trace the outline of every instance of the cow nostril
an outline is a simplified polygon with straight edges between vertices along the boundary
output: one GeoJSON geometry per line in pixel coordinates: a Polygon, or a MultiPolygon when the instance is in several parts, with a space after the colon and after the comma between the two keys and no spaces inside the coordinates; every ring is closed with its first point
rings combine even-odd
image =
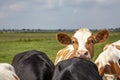
{"type": "Polygon", "coordinates": [[[119,66],[120,64],[120,58],[119,60],[119,66]]]}
{"type": "Polygon", "coordinates": [[[88,55],[88,51],[87,53],[86,51],[84,55],[88,55]]]}

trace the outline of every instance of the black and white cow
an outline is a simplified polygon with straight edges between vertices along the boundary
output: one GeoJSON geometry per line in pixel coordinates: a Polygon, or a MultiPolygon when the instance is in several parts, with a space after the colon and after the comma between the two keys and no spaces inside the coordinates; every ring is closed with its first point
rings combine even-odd
{"type": "Polygon", "coordinates": [[[64,60],[62,61],[57,64],[55,68],[54,73],[52,80],[102,80],[102,79],[99,75],[98,70],[96,66],[93,62],[86,60],[78,58],[70,58],[72,59],[64,60]]]}
{"type": "Polygon", "coordinates": [[[33,50],[29,51],[28,51],[21,53],[17,54],[14,58],[12,62],[12,64],[14,67],[17,75],[19,76],[20,80],[51,80],[53,73],[54,69],[54,65],[53,63],[47,56],[44,52],[33,50]]]}

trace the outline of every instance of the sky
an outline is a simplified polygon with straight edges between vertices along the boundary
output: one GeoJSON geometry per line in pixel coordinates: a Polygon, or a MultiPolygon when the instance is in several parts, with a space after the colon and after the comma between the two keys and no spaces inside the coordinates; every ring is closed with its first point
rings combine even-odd
{"type": "Polygon", "coordinates": [[[92,29],[114,28],[116,28],[120,27],[120,0],[0,0],[0,29],[77,29],[82,27],[86,27],[92,29]]]}

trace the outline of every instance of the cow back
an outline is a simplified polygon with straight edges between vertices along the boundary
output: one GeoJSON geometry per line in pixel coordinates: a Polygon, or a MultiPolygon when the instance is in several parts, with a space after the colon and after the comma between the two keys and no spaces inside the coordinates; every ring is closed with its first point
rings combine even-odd
{"type": "Polygon", "coordinates": [[[12,62],[12,64],[15,68],[15,70],[17,74],[20,78],[20,80],[51,80],[54,68],[54,64],[52,62],[47,56],[44,52],[33,50],[31,51],[29,51],[17,54],[14,58],[12,62]]]}
{"type": "Polygon", "coordinates": [[[58,63],[55,68],[54,74],[52,80],[102,80],[100,76],[99,75],[96,65],[90,61],[82,59],[77,58],[73,58],[71,59],[65,60],[58,63]]]}

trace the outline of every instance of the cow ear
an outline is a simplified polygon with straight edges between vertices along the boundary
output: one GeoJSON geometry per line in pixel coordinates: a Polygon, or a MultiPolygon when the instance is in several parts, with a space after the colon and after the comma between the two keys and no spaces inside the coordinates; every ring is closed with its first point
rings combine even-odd
{"type": "Polygon", "coordinates": [[[107,40],[107,39],[109,35],[109,31],[105,29],[100,31],[96,34],[95,39],[96,43],[101,43],[107,40]]]}
{"type": "Polygon", "coordinates": [[[67,34],[63,33],[58,33],[56,37],[56,38],[60,43],[64,45],[68,45],[72,43],[72,40],[67,34]]]}

